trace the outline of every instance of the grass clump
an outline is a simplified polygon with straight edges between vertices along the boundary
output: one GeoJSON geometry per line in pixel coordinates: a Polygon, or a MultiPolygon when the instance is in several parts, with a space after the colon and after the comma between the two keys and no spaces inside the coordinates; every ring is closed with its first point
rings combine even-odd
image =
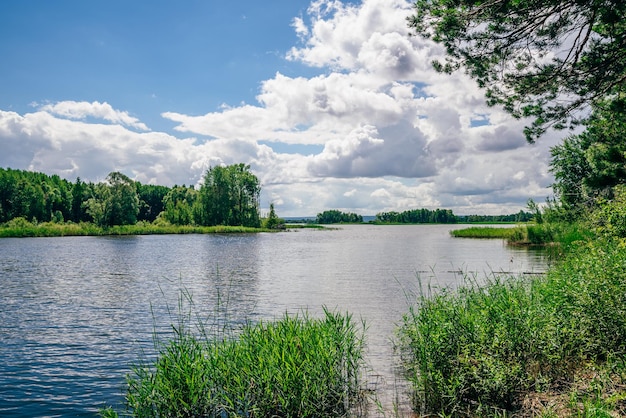
{"type": "Polygon", "coordinates": [[[523,411],[529,399],[541,394],[561,396],[565,393],[585,401],[573,403],[562,402],[560,416],[565,413],[580,417],[580,408],[601,404],[605,410],[609,404],[620,414],[626,413],[625,363],[626,359],[626,247],[623,241],[606,239],[580,244],[578,249],[573,249],[544,276],[536,278],[495,278],[485,285],[469,284],[456,291],[445,291],[435,294],[422,291],[415,304],[404,317],[400,331],[399,347],[402,351],[406,372],[414,390],[414,407],[418,412],[448,415],[507,413],[523,411]],[[599,374],[611,376],[612,390],[608,392],[606,384],[600,396],[580,395],[580,388],[598,387],[593,378],[599,374]]]}
{"type": "MultiPolygon", "coordinates": [[[[197,338],[185,329],[176,329],[175,338],[160,347],[156,363],[152,366],[137,367],[127,379],[126,410],[122,415],[137,417],[191,416],[222,417],[329,417],[346,416],[361,401],[360,370],[363,363],[364,331],[357,327],[349,314],[342,315],[325,310],[322,319],[310,318],[307,314],[287,315],[276,321],[245,325],[237,338],[197,338]]],[[[101,415],[106,417],[119,416],[111,408],[101,411],[101,415]]]]}
{"type": "Polygon", "coordinates": [[[440,412],[447,414],[460,414],[484,404],[503,409],[513,409],[518,401],[517,396],[521,391],[528,390],[544,379],[543,372],[550,370],[549,364],[553,363],[550,352],[542,353],[541,346],[545,339],[544,316],[536,316],[530,311],[537,308],[532,305],[532,288],[521,279],[509,280],[495,280],[485,286],[471,285],[463,287],[456,292],[446,291],[436,294],[420,294],[418,303],[405,315],[400,331],[402,354],[408,378],[414,389],[413,399],[415,409],[421,413],[440,412]]]}

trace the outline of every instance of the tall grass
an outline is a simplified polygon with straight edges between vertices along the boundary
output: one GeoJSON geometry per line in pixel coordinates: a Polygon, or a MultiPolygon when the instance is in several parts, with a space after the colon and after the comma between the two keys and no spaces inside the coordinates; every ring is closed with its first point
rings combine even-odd
{"type": "Polygon", "coordinates": [[[52,222],[38,223],[32,223],[22,218],[16,218],[0,226],[0,237],[50,237],[75,236],[134,235],[167,234],[199,234],[222,233],[251,233],[276,231],[268,229],[237,226],[199,226],[187,225],[155,224],[140,222],[134,225],[122,225],[107,227],[101,227],[94,224],[85,222],[77,223],[56,223],[52,222]]]}
{"type": "Polygon", "coordinates": [[[433,293],[426,289],[418,295],[416,303],[404,317],[400,331],[399,347],[402,351],[406,371],[414,389],[414,408],[425,413],[460,414],[518,410],[529,393],[547,391],[571,386],[584,367],[600,367],[610,358],[624,360],[626,349],[626,247],[614,241],[599,241],[582,246],[570,254],[541,278],[495,278],[486,285],[479,285],[473,280],[459,290],[433,293]]]}
{"type": "MultiPolygon", "coordinates": [[[[357,326],[350,315],[333,313],[325,309],[322,319],[311,318],[308,314],[285,315],[279,320],[245,325],[237,337],[214,338],[204,333],[198,338],[185,326],[176,326],[174,338],[159,347],[156,364],[136,367],[127,379],[126,410],[121,415],[137,417],[227,417],[335,417],[348,415],[362,400],[360,377],[363,362],[364,330],[357,326]]],[[[100,413],[107,417],[119,416],[110,408],[100,413]]]]}
{"type": "Polygon", "coordinates": [[[540,224],[526,224],[508,228],[504,227],[471,227],[449,231],[452,236],[460,238],[482,238],[505,239],[509,244],[524,245],[542,245],[558,243],[566,246],[575,242],[589,239],[591,235],[590,231],[580,224],[574,223],[544,223],[540,224]]]}
{"type": "Polygon", "coordinates": [[[460,238],[486,238],[507,239],[511,237],[514,232],[514,228],[502,227],[488,227],[483,226],[479,227],[470,227],[461,229],[451,230],[450,233],[452,236],[460,238]]]}

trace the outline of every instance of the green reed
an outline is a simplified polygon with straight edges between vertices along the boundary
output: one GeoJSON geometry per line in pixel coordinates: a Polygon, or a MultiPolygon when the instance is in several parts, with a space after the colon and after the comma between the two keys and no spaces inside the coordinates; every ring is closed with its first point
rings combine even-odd
{"type": "MultiPolygon", "coordinates": [[[[325,309],[322,319],[310,318],[308,314],[286,315],[275,321],[246,324],[237,336],[224,334],[210,336],[205,332],[199,337],[192,334],[188,326],[176,326],[174,338],[160,346],[156,364],[136,367],[127,379],[126,410],[121,415],[137,417],[194,416],[219,417],[329,417],[346,416],[363,401],[360,377],[363,364],[364,328],[357,326],[350,315],[333,313],[325,309]]],[[[111,417],[119,415],[111,408],[101,411],[102,416],[111,417]]]]}
{"type": "MultiPolygon", "coordinates": [[[[471,280],[461,289],[435,292],[425,289],[418,295],[416,303],[404,317],[400,331],[399,345],[408,377],[414,388],[414,408],[420,412],[456,415],[469,412],[493,414],[497,411],[515,411],[522,407],[523,398],[531,393],[573,386],[578,376],[588,374],[582,369],[599,369],[607,367],[607,358],[613,364],[626,361],[626,247],[622,242],[598,241],[582,245],[577,250],[573,250],[544,276],[535,278],[493,278],[486,284],[478,285],[476,280],[471,280]]],[[[623,387],[625,374],[617,378],[623,387]]]]}
{"type": "Polygon", "coordinates": [[[460,238],[486,238],[507,239],[511,237],[514,232],[514,228],[500,227],[488,227],[483,226],[479,227],[470,227],[461,229],[451,230],[450,233],[452,236],[460,238]]]}
{"type": "Polygon", "coordinates": [[[186,225],[156,224],[145,222],[139,222],[134,225],[119,225],[108,227],[101,227],[89,222],[74,223],[70,222],[64,223],[47,222],[41,223],[32,223],[22,218],[17,218],[0,226],[0,237],[50,237],[75,236],[132,235],[171,234],[201,234],[224,233],[251,233],[276,231],[267,229],[238,226],[200,226],[186,225]]]}
{"type": "Polygon", "coordinates": [[[564,223],[544,223],[540,224],[526,224],[513,227],[471,227],[449,231],[453,237],[464,238],[506,239],[509,244],[520,245],[550,245],[556,243],[566,246],[581,240],[588,240],[591,236],[591,232],[581,224],[573,223],[568,224],[564,223]]]}

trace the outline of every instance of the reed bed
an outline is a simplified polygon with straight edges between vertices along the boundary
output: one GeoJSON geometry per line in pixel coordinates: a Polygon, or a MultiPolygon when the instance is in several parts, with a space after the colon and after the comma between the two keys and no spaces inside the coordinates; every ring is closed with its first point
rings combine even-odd
{"type": "Polygon", "coordinates": [[[322,319],[311,318],[305,313],[298,315],[285,315],[279,320],[245,325],[237,337],[222,338],[196,337],[185,327],[177,327],[174,338],[159,347],[156,364],[136,367],[127,379],[126,410],[119,414],[111,408],[101,411],[101,416],[167,417],[337,417],[349,415],[363,400],[360,377],[363,364],[364,328],[357,326],[349,314],[339,314],[325,310],[322,319]]]}
{"type": "Polygon", "coordinates": [[[276,230],[238,226],[195,226],[189,225],[153,224],[145,222],[140,222],[134,225],[123,225],[108,227],[100,227],[91,223],[56,223],[52,222],[38,223],[32,223],[22,219],[17,219],[0,226],[0,238],[5,237],[50,237],[75,236],[133,235],[170,234],[200,234],[223,233],[245,233],[270,232],[276,230]]]}
{"type": "Polygon", "coordinates": [[[567,246],[574,243],[591,239],[592,235],[591,231],[587,228],[580,224],[574,223],[548,223],[536,224],[531,223],[512,227],[471,227],[449,231],[453,237],[464,238],[505,239],[509,244],[516,245],[550,245],[557,243],[560,245],[567,246]]]}
{"type": "MultiPolygon", "coordinates": [[[[401,327],[398,347],[401,351],[407,376],[414,388],[413,397],[415,410],[423,414],[437,413],[446,416],[473,415],[503,415],[526,408],[528,400],[540,393],[558,396],[568,393],[570,399],[581,394],[598,393],[598,375],[610,376],[595,400],[600,402],[600,415],[580,415],[584,402],[565,403],[557,416],[605,416],[626,414],[626,249],[622,241],[600,240],[573,250],[544,276],[535,278],[494,278],[486,285],[473,279],[456,291],[433,292],[428,288],[422,289],[415,304],[405,316],[401,327]]],[[[551,416],[547,408],[529,415],[551,416]]]]}

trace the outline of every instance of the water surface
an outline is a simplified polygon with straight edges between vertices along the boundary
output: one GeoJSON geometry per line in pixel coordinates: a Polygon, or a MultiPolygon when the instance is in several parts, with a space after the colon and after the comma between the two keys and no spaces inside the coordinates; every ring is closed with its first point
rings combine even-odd
{"type": "Polygon", "coordinates": [[[386,408],[402,387],[394,373],[391,339],[396,326],[407,309],[411,293],[417,289],[418,277],[434,286],[456,286],[466,273],[479,278],[497,272],[536,273],[546,269],[547,259],[541,253],[507,246],[500,240],[476,240],[451,238],[448,230],[461,226],[437,225],[401,226],[349,225],[338,230],[324,231],[308,229],[269,234],[132,236],[128,237],[77,237],[0,239],[0,416],[28,417],[95,416],[98,408],[107,405],[119,406],[123,401],[124,376],[141,357],[153,355],[153,333],[167,335],[176,312],[181,288],[192,295],[195,313],[204,318],[215,317],[216,307],[226,308],[230,322],[277,318],[286,312],[295,313],[306,310],[312,315],[320,314],[323,306],[343,312],[348,311],[367,323],[368,361],[371,370],[369,380],[379,391],[386,408]]]}

